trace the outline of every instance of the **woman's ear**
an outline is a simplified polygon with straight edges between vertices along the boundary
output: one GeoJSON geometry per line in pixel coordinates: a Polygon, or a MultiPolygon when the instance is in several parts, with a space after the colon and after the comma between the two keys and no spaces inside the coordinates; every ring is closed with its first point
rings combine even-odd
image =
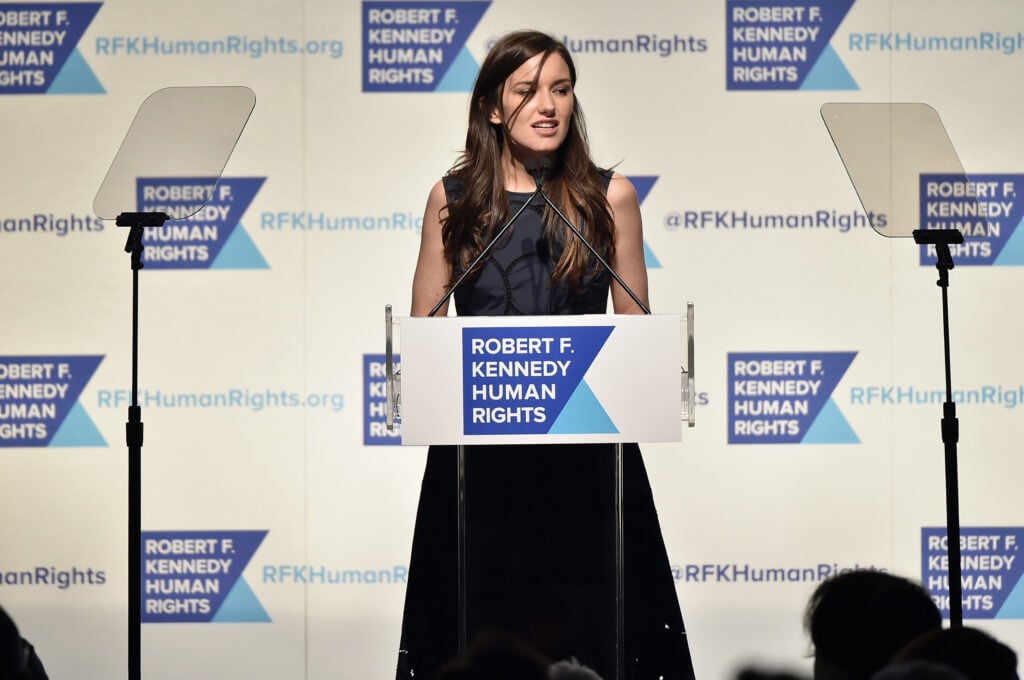
{"type": "Polygon", "coordinates": [[[478,104],[481,109],[482,110],[488,113],[489,122],[493,124],[500,125],[503,121],[499,107],[497,105],[493,106],[489,105],[485,97],[481,97],[478,104]],[[487,112],[489,106],[491,111],[487,112]]]}

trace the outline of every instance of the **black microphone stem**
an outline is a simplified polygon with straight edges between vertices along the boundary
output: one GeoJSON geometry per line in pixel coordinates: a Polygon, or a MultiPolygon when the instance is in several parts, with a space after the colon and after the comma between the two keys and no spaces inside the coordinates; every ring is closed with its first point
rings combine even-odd
{"type": "Polygon", "coordinates": [[[435,305],[427,315],[429,317],[433,317],[438,311],[450,298],[458,287],[487,255],[520,215],[532,202],[535,197],[539,194],[543,195],[539,186],[537,189],[505,224],[490,241],[483,250],[466,269],[444,295],[435,305]]]}
{"type": "Polygon", "coordinates": [[[613,276],[616,281],[629,295],[645,314],[650,315],[651,311],[647,305],[643,303],[635,293],[622,279],[597,251],[578,229],[560,210],[547,196],[543,191],[538,180],[538,191],[545,201],[591,252],[597,259],[602,266],[613,276]]]}

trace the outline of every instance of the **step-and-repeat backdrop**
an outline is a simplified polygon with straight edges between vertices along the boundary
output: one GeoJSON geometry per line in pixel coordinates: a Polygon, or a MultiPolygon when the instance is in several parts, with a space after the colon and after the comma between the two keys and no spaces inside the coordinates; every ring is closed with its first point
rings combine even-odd
{"type": "MultiPolygon", "coordinates": [[[[957,226],[973,238],[955,250],[949,295],[953,383],[961,424],[959,448],[965,618],[1018,648],[1024,641],[1022,462],[1024,363],[1021,359],[1024,184],[1020,126],[1024,11],[1004,0],[722,0],[548,3],[535,0],[109,2],[0,3],[0,600],[35,644],[53,677],[117,678],[127,669],[127,420],[131,359],[131,270],[125,230],[92,214],[93,199],[140,103],[166,86],[246,85],[258,101],[211,202],[198,215],[147,235],[140,284],[140,401],[143,411],[143,670],[147,677],[387,678],[394,670],[414,515],[426,450],[404,446],[383,424],[384,305],[406,312],[426,191],[454,161],[464,138],[468,90],[490,43],[508,30],[534,26],[562,38],[575,53],[596,159],[632,178],[641,199],[653,308],[663,314],[697,307],[697,425],[677,444],[644,447],[699,678],[727,678],[742,664],[808,669],[801,617],[806,598],[823,578],[852,567],[882,569],[920,579],[947,609],[943,451],[939,427],[944,397],[941,300],[933,254],[907,239],[885,238],[872,230],[818,111],[825,102],[924,102],[937,109],[971,179],[934,186],[924,208],[930,226],[957,226]]],[[[184,210],[194,181],[158,182],[135,209],[184,210]]]]}

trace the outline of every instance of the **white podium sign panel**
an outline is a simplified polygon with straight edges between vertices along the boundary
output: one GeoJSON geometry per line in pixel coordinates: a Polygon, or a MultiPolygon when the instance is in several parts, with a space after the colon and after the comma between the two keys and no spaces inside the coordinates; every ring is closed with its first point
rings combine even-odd
{"type": "Polygon", "coordinates": [[[682,327],[679,315],[585,315],[581,316],[400,318],[402,444],[459,444],[669,442],[681,440],[681,381],[682,327]]]}

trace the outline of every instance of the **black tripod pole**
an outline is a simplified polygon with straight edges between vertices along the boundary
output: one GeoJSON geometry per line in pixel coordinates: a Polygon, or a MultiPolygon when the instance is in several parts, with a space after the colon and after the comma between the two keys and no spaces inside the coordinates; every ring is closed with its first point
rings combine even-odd
{"type": "Polygon", "coordinates": [[[145,227],[160,227],[169,216],[162,213],[123,213],[117,217],[116,225],[130,227],[125,250],[131,256],[132,282],[132,337],[131,396],[126,427],[126,440],[128,451],[128,593],[129,619],[128,652],[129,680],[141,680],[141,616],[142,612],[141,551],[142,532],[141,527],[141,453],[143,442],[143,425],[138,397],[139,317],[139,272],[144,266],[142,259],[143,250],[142,235],[145,227]]]}
{"type": "Polygon", "coordinates": [[[939,275],[937,285],[941,288],[942,306],[946,400],[943,405],[943,417],[941,423],[941,436],[944,447],[945,470],[948,577],[950,627],[955,629],[963,626],[963,602],[962,598],[960,528],[958,489],[958,459],[957,448],[959,436],[959,428],[952,388],[951,369],[948,296],[949,272],[954,266],[949,245],[963,243],[963,235],[959,230],[914,230],[915,243],[935,245],[937,259],[936,264],[939,275]]]}

